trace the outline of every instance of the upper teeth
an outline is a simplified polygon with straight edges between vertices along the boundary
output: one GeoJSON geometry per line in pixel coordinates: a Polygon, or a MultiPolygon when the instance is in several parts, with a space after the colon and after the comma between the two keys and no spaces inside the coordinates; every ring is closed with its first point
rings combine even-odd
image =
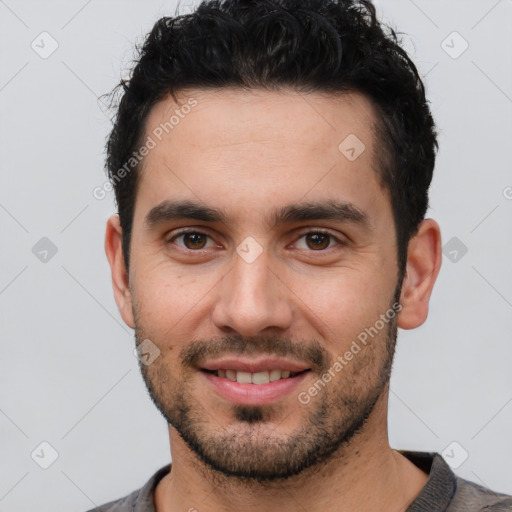
{"type": "Polygon", "coordinates": [[[242,383],[263,384],[281,379],[290,377],[290,371],[272,370],[253,373],[243,371],[227,370],[217,370],[216,372],[219,377],[227,378],[232,381],[236,381],[242,383]]]}

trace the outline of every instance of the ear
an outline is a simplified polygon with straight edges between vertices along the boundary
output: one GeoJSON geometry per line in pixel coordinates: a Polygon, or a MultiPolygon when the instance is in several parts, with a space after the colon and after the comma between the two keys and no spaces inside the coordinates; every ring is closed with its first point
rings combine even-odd
{"type": "Polygon", "coordinates": [[[111,268],[112,284],[116,303],[124,322],[131,328],[135,327],[133,316],[132,301],[132,296],[129,287],[129,282],[122,250],[122,230],[118,214],[112,216],[107,220],[105,239],[105,251],[111,268]]]}
{"type": "Polygon", "coordinates": [[[441,245],[441,237],[439,225],[433,219],[427,219],[421,222],[418,232],[409,242],[405,277],[402,288],[400,301],[402,308],[398,317],[398,327],[405,329],[412,329],[418,327],[424,323],[427,317],[429,300],[440,269],[442,260],[441,245]]]}

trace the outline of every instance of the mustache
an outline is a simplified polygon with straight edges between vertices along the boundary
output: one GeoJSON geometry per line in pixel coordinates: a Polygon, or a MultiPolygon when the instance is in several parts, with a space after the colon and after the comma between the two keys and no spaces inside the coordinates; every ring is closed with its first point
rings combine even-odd
{"type": "Polygon", "coordinates": [[[253,355],[278,356],[292,359],[304,364],[320,374],[326,372],[331,364],[329,354],[318,341],[314,340],[306,342],[293,341],[289,338],[285,338],[272,335],[253,337],[249,338],[237,335],[231,335],[225,337],[212,339],[208,341],[197,340],[190,343],[180,351],[180,357],[183,365],[188,368],[195,368],[200,367],[202,362],[209,359],[217,358],[223,355],[253,355]]]}

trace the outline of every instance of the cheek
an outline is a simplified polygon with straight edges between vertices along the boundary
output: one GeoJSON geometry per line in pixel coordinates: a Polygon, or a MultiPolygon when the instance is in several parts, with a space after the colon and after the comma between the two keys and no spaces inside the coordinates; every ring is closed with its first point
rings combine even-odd
{"type": "Polygon", "coordinates": [[[155,342],[160,346],[171,345],[182,339],[183,330],[189,333],[200,317],[205,314],[204,305],[207,301],[207,293],[215,284],[215,280],[210,277],[181,274],[160,268],[154,268],[151,272],[147,271],[142,273],[142,278],[136,283],[134,291],[138,321],[139,326],[150,339],[154,338],[155,342]]]}
{"type": "Polygon", "coordinates": [[[311,322],[316,326],[316,330],[329,341],[332,348],[338,352],[342,351],[366,328],[372,326],[375,322],[389,307],[389,299],[390,291],[386,283],[378,280],[377,276],[371,275],[367,272],[350,270],[350,272],[340,272],[333,274],[328,278],[314,284],[310,281],[301,283],[302,289],[311,291],[300,298],[304,299],[304,304],[301,309],[309,316],[311,322]]]}

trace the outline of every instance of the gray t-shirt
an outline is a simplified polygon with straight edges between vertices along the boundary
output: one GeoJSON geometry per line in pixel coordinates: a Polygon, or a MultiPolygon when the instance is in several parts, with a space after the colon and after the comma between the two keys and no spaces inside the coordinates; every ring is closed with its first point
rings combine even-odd
{"type": "MultiPolygon", "coordinates": [[[[440,455],[435,453],[398,451],[418,467],[429,474],[428,480],[421,492],[408,508],[406,512],[512,512],[512,496],[494,492],[482,486],[456,476],[448,465],[440,455]]],[[[121,499],[110,502],[98,508],[92,509],[87,512],[155,512],[153,497],[153,492],[159,482],[171,470],[171,464],[168,464],[155,473],[142,488],[121,499]]]]}

